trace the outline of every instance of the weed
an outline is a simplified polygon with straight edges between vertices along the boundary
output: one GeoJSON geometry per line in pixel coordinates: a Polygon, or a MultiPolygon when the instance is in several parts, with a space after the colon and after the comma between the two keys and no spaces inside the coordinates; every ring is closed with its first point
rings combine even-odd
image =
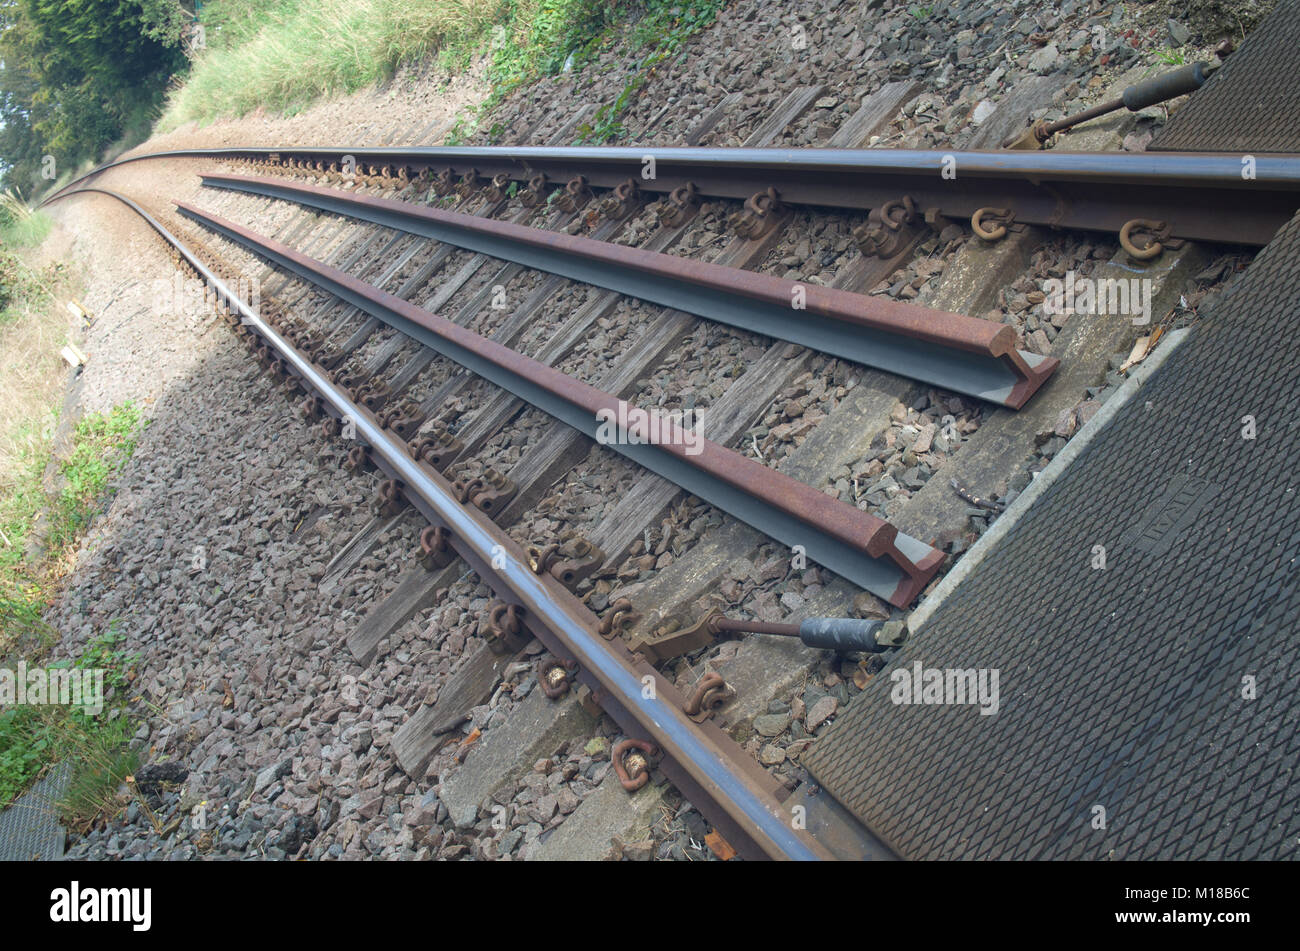
{"type": "MultiPolygon", "coordinates": [[[[41,475],[49,449],[49,439],[27,453],[16,479],[0,493],[0,528],[8,544],[0,549],[0,661],[11,668],[19,657],[34,666],[47,659],[58,635],[43,622],[57,570],[94,514],[102,508],[111,481],[134,449],[142,427],[139,410],[128,402],[108,412],[88,415],[75,428],[68,457],[59,465],[66,484],[53,498],[42,488],[41,475]],[[40,563],[30,563],[24,549],[43,508],[49,517],[49,552],[40,563]]],[[[6,805],[51,766],[60,761],[72,763],[73,771],[67,796],[60,806],[66,826],[82,830],[117,801],[117,788],[136,766],[135,754],[125,746],[134,728],[125,711],[126,693],[139,657],[123,648],[123,637],[115,622],[87,642],[76,659],[49,663],[45,666],[104,671],[105,707],[93,714],[81,708],[46,704],[0,709],[0,806],[6,805]]]]}
{"type": "Polygon", "coordinates": [[[78,422],[73,438],[73,449],[68,459],[61,464],[64,485],[50,512],[50,544],[55,547],[66,547],[99,511],[110,481],[133,452],[138,439],[141,420],[139,410],[129,401],[108,412],[88,415],[78,422]]]}
{"type": "Polygon", "coordinates": [[[713,22],[722,6],[722,0],[698,0],[674,3],[652,0],[647,5],[646,15],[634,23],[630,31],[630,47],[633,51],[644,49],[649,50],[636,66],[634,73],[615,100],[600,107],[590,122],[579,126],[579,144],[604,144],[625,134],[620,117],[634,101],[659,68],[676,56],[688,39],[713,22]]]}
{"type": "Polygon", "coordinates": [[[49,704],[16,706],[0,711],[0,807],[7,806],[27,785],[60,760],[72,763],[73,772],[61,811],[66,825],[83,829],[115,801],[117,788],[134,769],[138,760],[127,744],[135,727],[125,715],[126,689],[139,657],[122,651],[115,624],[110,629],[91,639],[76,660],[48,666],[104,671],[105,707],[94,715],[76,707],[49,704]]]}
{"type": "Polygon", "coordinates": [[[23,248],[34,247],[40,244],[48,234],[53,222],[45,212],[31,208],[13,188],[0,194],[0,243],[11,248],[23,248]]]}

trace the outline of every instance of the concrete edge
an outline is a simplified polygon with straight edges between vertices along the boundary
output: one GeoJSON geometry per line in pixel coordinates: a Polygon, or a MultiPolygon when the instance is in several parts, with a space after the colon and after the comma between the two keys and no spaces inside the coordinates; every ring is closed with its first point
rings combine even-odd
{"type": "Polygon", "coordinates": [[[984,559],[990,551],[1011,529],[1109,423],[1185,340],[1191,331],[1189,327],[1167,333],[1159,346],[1142,363],[1138,365],[1119,388],[1017,497],[1014,501],[963,556],[941,582],[911,614],[907,621],[911,637],[922,629],[944,601],[984,559]]]}

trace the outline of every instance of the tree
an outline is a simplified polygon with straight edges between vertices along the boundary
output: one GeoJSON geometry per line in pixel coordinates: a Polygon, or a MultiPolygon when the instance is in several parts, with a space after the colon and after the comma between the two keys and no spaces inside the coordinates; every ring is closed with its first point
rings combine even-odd
{"type": "Polygon", "coordinates": [[[143,128],[156,111],[169,78],[187,64],[180,47],[181,32],[190,15],[174,0],[0,0],[0,122],[0,171],[6,184],[28,189],[38,183],[41,156],[54,154],[61,166],[99,157],[102,150],[132,128],[143,128]]]}

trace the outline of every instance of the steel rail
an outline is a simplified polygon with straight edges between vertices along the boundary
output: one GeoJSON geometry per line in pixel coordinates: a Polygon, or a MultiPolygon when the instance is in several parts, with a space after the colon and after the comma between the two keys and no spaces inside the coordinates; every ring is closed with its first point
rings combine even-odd
{"type": "Polygon", "coordinates": [[[405,444],[382,426],[235,294],[227,285],[158,221],[131,200],[107,189],[85,188],[62,197],[96,192],[113,198],[133,209],[210,284],[217,298],[238,315],[238,321],[273,347],[289,372],[327,404],[332,415],[352,419],[359,439],[368,445],[375,464],[402,483],[404,495],[432,522],[449,530],[455,551],[502,597],[523,608],[522,621],[558,656],[578,662],[580,678],[592,686],[599,700],[626,731],[642,731],[667,755],[662,767],[684,793],[749,854],[782,859],[812,860],[832,858],[824,846],[793,824],[774,796],[776,784],[733,740],[712,723],[696,724],[681,709],[686,699],[671,682],[634,657],[617,637],[608,642],[598,633],[595,615],[548,573],[534,574],[520,545],[482,513],[457,501],[447,481],[425,464],[413,460],[405,444]],[[643,680],[653,675],[657,689],[647,692],[643,680]]]}
{"type": "Polygon", "coordinates": [[[936,573],[944,555],[884,521],[734,451],[682,429],[669,419],[655,424],[660,435],[629,427],[636,409],[618,398],[346,273],[248,229],[184,203],[176,203],[179,213],[382,321],[582,433],[790,547],[801,546],[809,558],[900,608],[908,606],[936,573]]]}
{"type": "Polygon", "coordinates": [[[203,174],[203,185],[285,200],[411,233],[628,295],[1005,406],[1020,409],[1060,363],[1057,359],[1017,350],[1015,332],[1009,325],[914,305],[579,236],[395,200],[352,195],[339,190],[274,178],[203,174]]]}
{"type": "Polygon", "coordinates": [[[1300,155],[1279,154],[1159,153],[792,149],[652,147],[483,147],[327,148],[286,146],[275,148],[230,148],[179,150],[151,153],[108,162],[63,188],[122,164],[151,159],[193,158],[288,162],[322,168],[340,165],[348,155],[363,168],[474,171],[488,179],[499,173],[520,182],[542,173],[557,186],[580,174],[596,187],[613,187],[631,177],[644,192],[667,193],[689,182],[704,196],[743,199],[774,185],[784,203],[867,210],[909,194],[919,208],[931,208],[944,217],[967,220],[982,207],[1004,207],[1013,210],[1018,223],[1116,233],[1131,219],[1168,221],[1172,238],[1263,246],[1300,205],[1300,155]]]}

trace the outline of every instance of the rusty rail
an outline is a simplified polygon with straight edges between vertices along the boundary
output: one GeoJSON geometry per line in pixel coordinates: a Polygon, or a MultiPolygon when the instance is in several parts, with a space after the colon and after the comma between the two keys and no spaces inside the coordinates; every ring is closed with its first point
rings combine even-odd
{"type": "Polygon", "coordinates": [[[613,189],[632,177],[642,191],[668,194],[689,184],[702,196],[743,200],[774,186],[785,204],[870,210],[906,195],[941,218],[965,222],[981,207],[1009,207],[1019,223],[1117,234],[1128,220],[1140,218],[1168,221],[1173,238],[1263,246],[1300,205],[1300,155],[1254,155],[1250,176],[1243,174],[1243,155],[1204,153],[977,152],[874,149],[861,150],[652,147],[544,147],[313,148],[287,147],[178,150],[134,156],[103,165],[64,188],[118,165],[157,158],[190,158],[282,163],[310,169],[338,168],[349,156],[360,172],[452,172],[456,178],[474,171],[485,183],[504,175],[504,180],[526,183],[540,175],[549,190],[582,175],[592,187],[613,189]]]}
{"type": "Polygon", "coordinates": [[[658,422],[658,441],[636,442],[648,434],[631,426],[638,418],[624,401],[339,270],[241,226],[179,202],[178,212],[385,322],[594,439],[601,439],[602,425],[616,432],[616,441],[602,443],[788,546],[801,545],[809,558],[901,608],[911,603],[938,569],[943,553],[896,530],[892,525],[749,458],[685,430],[668,418],[658,422]]]}
{"type": "Polygon", "coordinates": [[[380,425],[372,413],[354,401],[242,300],[157,220],[125,196],[104,189],[84,188],[61,197],[95,193],[114,198],[134,210],[211,286],[233,322],[258,338],[273,363],[318,398],[331,417],[351,419],[377,467],[399,482],[402,494],[437,528],[442,529],[454,549],[561,662],[576,664],[577,677],[627,733],[648,738],[636,742],[663,752],[662,770],[744,855],[759,858],[812,860],[832,858],[830,852],[799,825],[782,805],[784,789],[726,733],[711,723],[694,723],[683,710],[689,698],[643,660],[634,656],[619,638],[604,639],[594,614],[550,574],[531,571],[526,551],[486,515],[458,501],[449,482],[427,464],[413,458],[406,444],[380,425]],[[656,689],[646,690],[646,677],[652,678],[656,689]]]}
{"type": "Polygon", "coordinates": [[[1009,325],[904,303],[579,236],[399,201],[355,195],[338,190],[273,178],[203,174],[203,184],[291,201],[415,234],[622,293],[1002,405],[1019,409],[1060,364],[1056,359],[1017,350],[1014,330],[1009,325]]]}

